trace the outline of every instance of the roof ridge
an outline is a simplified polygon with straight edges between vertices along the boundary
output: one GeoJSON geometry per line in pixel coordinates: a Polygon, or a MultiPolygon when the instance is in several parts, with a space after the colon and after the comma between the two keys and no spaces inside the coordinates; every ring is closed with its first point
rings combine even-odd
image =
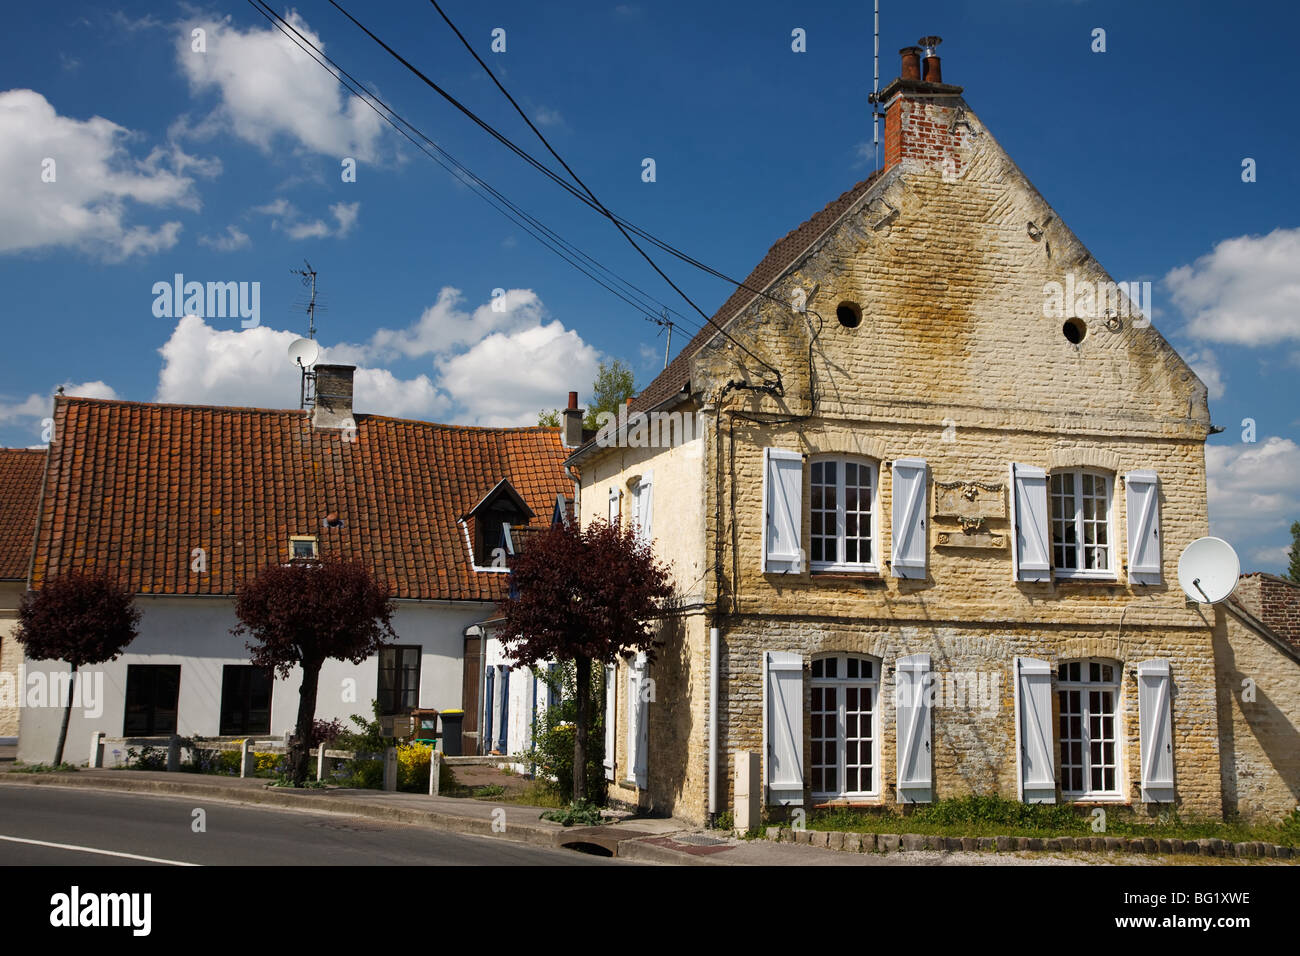
{"type": "MultiPolygon", "coordinates": [[[[309,414],[308,409],[279,409],[260,406],[240,406],[169,402],[157,402],[123,399],[110,399],[67,395],[55,397],[69,403],[84,403],[109,406],[133,406],[149,409],[178,409],[195,411],[247,413],[304,416],[309,414]]],[[[522,425],[516,426],[492,426],[446,423],[370,413],[353,412],[353,418],[359,423],[362,419],[379,422],[405,423],[452,430],[495,432],[548,432],[559,434],[559,426],[522,425]]]]}

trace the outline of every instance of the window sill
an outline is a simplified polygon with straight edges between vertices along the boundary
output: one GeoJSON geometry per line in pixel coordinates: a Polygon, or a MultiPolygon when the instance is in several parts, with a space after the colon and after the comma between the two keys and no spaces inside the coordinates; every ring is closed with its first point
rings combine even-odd
{"type": "Polygon", "coordinates": [[[841,569],[810,569],[810,577],[818,579],[855,581],[853,580],[872,581],[878,581],[883,579],[881,572],[874,570],[842,570],[841,569]]]}
{"type": "Polygon", "coordinates": [[[1054,576],[1053,583],[1059,585],[1074,585],[1120,587],[1120,581],[1114,577],[1108,578],[1098,577],[1054,576]]]}
{"type": "Polygon", "coordinates": [[[1126,797],[1121,795],[1107,796],[1097,796],[1075,795],[1062,793],[1062,801],[1078,806],[1107,805],[1111,806],[1118,805],[1131,805],[1131,801],[1126,797]]]}
{"type": "Polygon", "coordinates": [[[820,797],[813,795],[813,809],[856,808],[884,807],[883,797],[877,796],[860,796],[837,798],[820,797]]]}

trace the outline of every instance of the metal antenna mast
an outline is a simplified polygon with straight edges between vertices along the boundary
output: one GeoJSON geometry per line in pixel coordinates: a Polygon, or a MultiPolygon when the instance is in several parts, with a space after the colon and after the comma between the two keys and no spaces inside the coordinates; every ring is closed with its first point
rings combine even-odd
{"type": "Polygon", "coordinates": [[[873,90],[868,100],[873,106],[872,110],[873,130],[873,143],[876,168],[880,168],[880,156],[879,119],[883,114],[879,110],[879,0],[874,0],[874,42],[873,65],[873,90]]]}
{"type": "Polygon", "coordinates": [[[654,318],[649,316],[645,316],[646,320],[667,329],[668,334],[665,351],[664,368],[668,367],[671,344],[672,330],[676,325],[669,319],[667,309],[663,310],[660,318],[654,318]]]}
{"type": "MultiPolygon", "coordinates": [[[[296,274],[302,277],[302,284],[310,286],[310,295],[306,308],[309,319],[308,339],[314,340],[316,329],[314,322],[316,307],[316,285],[317,273],[313,268],[308,260],[304,259],[305,269],[290,270],[292,274],[296,274]]],[[[303,365],[302,370],[302,380],[300,390],[300,409],[315,405],[315,373],[311,367],[303,365]]]]}

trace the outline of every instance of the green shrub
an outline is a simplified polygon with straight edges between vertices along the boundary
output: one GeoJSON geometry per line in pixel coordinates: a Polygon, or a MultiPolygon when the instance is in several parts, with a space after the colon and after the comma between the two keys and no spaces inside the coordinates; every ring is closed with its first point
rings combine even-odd
{"type": "MultiPolygon", "coordinates": [[[[576,695],[576,670],[573,662],[565,662],[552,673],[541,667],[532,668],[538,678],[559,692],[560,700],[556,705],[546,708],[535,722],[532,747],[514,759],[535,768],[536,778],[561,799],[570,800],[573,794],[574,769],[573,765],[577,710],[576,695]]],[[[607,788],[604,767],[604,671],[601,665],[593,662],[590,698],[586,784],[587,802],[598,807],[605,805],[607,788]]]]}
{"type": "Polygon", "coordinates": [[[581,803],[562,808],[544,811],[540,816],[541,819],[557,822],[566,827],[575,825],[588,826],[600,825],[604,822],[600,814],[600,808],[590,803],[581,803]]]}

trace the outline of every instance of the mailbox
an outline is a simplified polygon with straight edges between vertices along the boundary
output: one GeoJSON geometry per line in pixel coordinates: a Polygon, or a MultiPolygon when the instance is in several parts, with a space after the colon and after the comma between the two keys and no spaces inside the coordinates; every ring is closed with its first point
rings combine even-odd
{"type": "Polygon", "coordinates": [[[419,742],[434,744],[437,737],[437,730],[439,713],[435,708],[414,709],[411,714],[411,719],[413,726],[413,738],[419,742]]]}

